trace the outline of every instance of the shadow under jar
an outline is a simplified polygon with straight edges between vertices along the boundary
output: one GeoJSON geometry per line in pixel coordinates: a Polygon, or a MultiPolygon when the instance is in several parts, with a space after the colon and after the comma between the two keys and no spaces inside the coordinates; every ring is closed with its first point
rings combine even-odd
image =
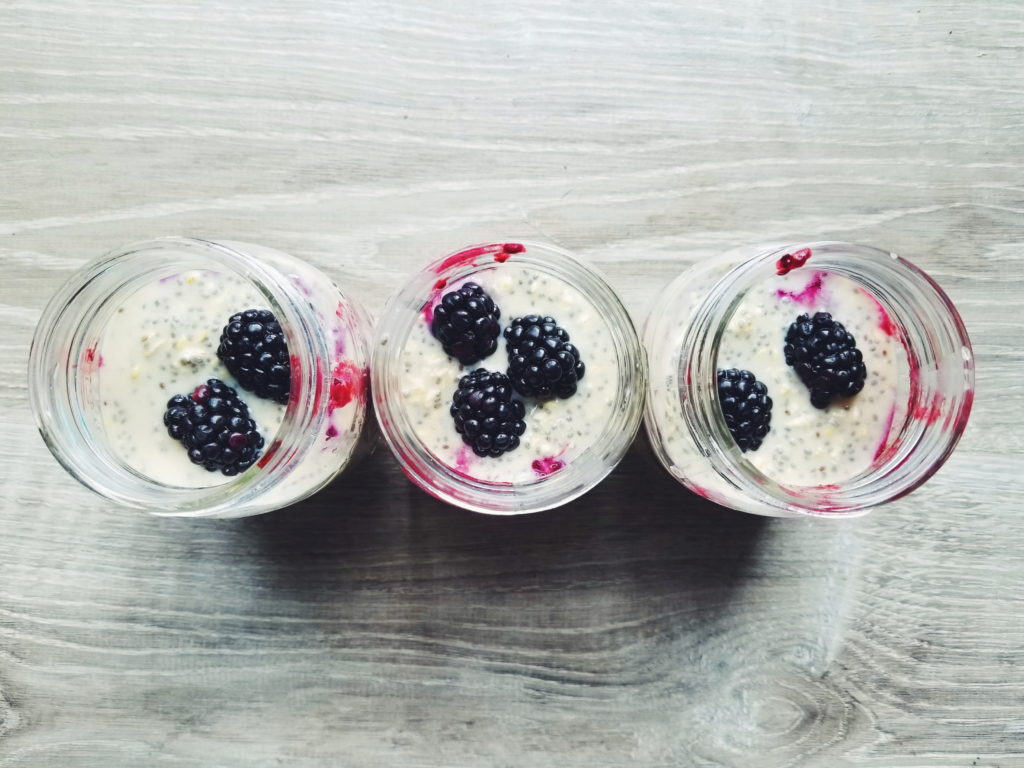
{"type": "Polygon", "coordinates": [[[644,424],[653,450],[671,474],[695,492],[719,504],[752,513],[777,516],[852,517],[911,492],[933,475],[951,454],[966,425],[973,401],[974,357],[962,320],[948,297],[929,276],[904,259],[879,249],[837,242],[742,248],[700,262],[670,284],[657,300],[643,331],[651,372],[644,424]],[[811,403],[810,390],[784,355],[789,329],[805,314],[813,326],[816,313],[828,313],[853,336],[867,372],[862,389],[851,397],[835,396],[824,409],[811,403]],[[771,401],[770,429],[757,449],[742,451],[725,420],[718,382],[719,371],[746,370],[765,386],[771,401]]]}
{"type": "Polygon", "coordinates": [[[640,425],[646,380],[645,359],[638,335],[620,299],[597,271],[564,250],[545,244],[519,242],[473,246],[429,264],[391,299],[378,326],[372,364],[374,403],[381,431],[409,479],[429,493],[450,504],[484,513],[515,514],[539,511],[565,504],[599,483],[623,457],[640,425]],[[452,410],[453,399],[463,377],[480,368],[503,375],[511,372],[505,332],[515,318],[551,317],[575,347],[586,368],[570,397],[548,397],[512,392],[510,399],[522,403],[524,431],[518,436],[519,446],[498,456],[479,455],[457,430],[452,410]],[[447,295],[471,284],[479,285],[498,309],[496,345],[480,359],[462,362],[446,353],[440,340],[433,335],[435,310],[447,295]]]}
{"type": "MultiPolygon", "coordinates": [[[[270,511],[301,501],[327,484],[348,465],[359,450],[367,411],[370,321],[364,310],[320,271],[289,255],[257,245],[165,237],[125,247],[86,265],[57,292],[42,314],[30,351],[29,382],[31,405],[41,433],[52,453],[70,474],[97,493],[117,503],[161,515],[192,517],[239,517],[270,511]],[[253,464],[234,475],[208,469],[190,460],[188,447],[169,434],[163,418],[171,396],[185,395],[189,407],[211,404],[209,391],[200,388],[213,377],[235,390],[261,437],[253,464]],[[287,362],[282,373],[285,391],[271,395],[250,377],[245,388],[217,354],[221,333],[233,315],[251,309],[270,311],[280,326],[287,348],[275,347],[287,362]]],[[[267,327],[243,322],[246,332],[266,339],[267,327]]],[[[257,446],[256,437],[243,445],[257,446]]]]}

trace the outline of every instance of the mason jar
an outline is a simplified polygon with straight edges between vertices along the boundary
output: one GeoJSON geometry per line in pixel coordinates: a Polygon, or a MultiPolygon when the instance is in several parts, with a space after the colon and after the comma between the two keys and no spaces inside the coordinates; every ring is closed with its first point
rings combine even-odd
{"type": "Polygon", "coordinates": [[[825,242],[737,249],[697,263],[663,290],[647,319],[643,335],[651,369],[644,423],[650,444],[664,468],[692,491],[724,506],[758,514],[778,516],[851,517],[912,492],[936,472],[951,454],[967,423],[974,391],[974,357],[964,324],[949,298],[927,274],[894,253],[849,243],[825,242]],[[793,324],[814,332],[834,333],[837,321],[853,336],[867,372],[859,394],[815,406],[795,364],[786,364],[786,341],[795,343],[793,324]],[[725,417],[718,377],[733,378],[748,370],[768,395],[751,419],[741,424],[748,429],[770,409],[768,433],[741,448],[725,417]]]}
{"type": "Polygon", "coordinates": [[[473,246],[433,261],[411,278],[391,299],[377,328],[371,371],[374,404],[381,431],[406,475],[418,486],[441,500],[473,511],[497,514],[516,514],[549,509],[566,503],[598,484],[623,457],[640,425],[647,370],[642,347],[629,315],[618,296],[596,269],[564,250],[544,243],[514,242],[473,246]],[[502,332],[518,317],[549,321],[548,330],[562,329],[586,368],[571,396],[541,398],[516,393],[512,398],[523,403],[525,428],[515,448],[498,456],[478,454],[457,430],[451,405],[463,378],[479,368],[504,375],[511,370],[507,342],[499,332],[494,350],[483,359],[465,365],[447,354],[433,334],[433,314],[446,295],[474,283],[480,286],[496,307],[502,332]]]}
{"type": "MultiPolygon", "coordinates": [[[[60,464],[85,486],[115,503],[161,515],[203,517],[235,517],[262,513],[298,502],[330,483],[355,457],[367,415],[370,320],[363,308],[316,268],[284,253],[257,245],[183,238],[164,238],[127,246],[89,263],[71,277],[46,306],[33,338],[29,364],[30,402],[43,439],[60,464]],[[164,418],[171,397],[181,395],[198,404],[210,378],[234,389],[258,428],[260,441],[252,465],[232,475],[190,462],[188,446],[170,436],[164,418]],[[270,311],[286,343],[283,379],[288,386],[274,398],[241,388],[218,355],[219,335],[237,313],[249,310],[270,311]]],[[[274,329],[234,318],[257,334],[274,329]]]]}

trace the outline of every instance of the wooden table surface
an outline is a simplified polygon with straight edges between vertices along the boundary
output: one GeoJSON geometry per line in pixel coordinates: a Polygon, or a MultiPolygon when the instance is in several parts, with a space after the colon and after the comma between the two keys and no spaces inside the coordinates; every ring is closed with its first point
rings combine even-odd
{"type": "Polygon", "coordinates": [[[1014,0],[736,3],[600,0],[582,4],[496,0],[346,2],[330,0],[5,0],[0,6],[0,441],[0,767],[387,766],[1024,766],[1024,489],[1022,308],[1024,285],[1024,5],[1014,0]],[[963,313],[977,351],[978,392],[973,419],[954,457],[926,488],[861,520],[838,522],[768,520],[715,508],[681,489],[638,446],[604,484],[567,508],[517,519],[494,519],[444,507],[408,484],[385,450],[312,500],[277,514],[235,521],[174,521],[113,509],[66,477],[44,448],[27,409],[25,366],[30,335],[45,300],[76,266],[121,244],[166,234],[235,238],[274,246],[313,261],[379,312],[386,297],[422,262],[473,241],[525,238],[554,241],[599,263],[641,321],[658,288],[698,258],[750,241],[832,237],[883,246],[915,260],[943,284],[963,313]]]}

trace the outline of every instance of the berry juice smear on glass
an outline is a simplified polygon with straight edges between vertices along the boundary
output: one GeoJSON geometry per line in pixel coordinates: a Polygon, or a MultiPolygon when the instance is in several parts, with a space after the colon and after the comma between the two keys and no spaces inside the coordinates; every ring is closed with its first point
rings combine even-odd
{"type": "Polygon", "coordinates": [[[725,505],[765,515],[852,515],[912,491],[938,469],[954,447],[966,423],[973,396],[973,355],[961,321],[949,300],[930,279],[907,262],[877,250],[838,242],[780,249],[742,249],[700,263],[665,289],[652,312],[644,334],[653,370],[645,420],[653,448],[666,469],[699,494],[725,505]]]}
{"type": "Polygon", "coordinates": [[[506,243],[467,249],[432,264],[392,301],[380,326],[373,368],[379,419],[385,436],[414,481],[441,498],[474,510],[503,513],[532,511],[562,504],[597,483],[619,461],[639,423],[643,359],[636,334],[620,301],[597,273],[565,252],[545,245],[506,243]]]}

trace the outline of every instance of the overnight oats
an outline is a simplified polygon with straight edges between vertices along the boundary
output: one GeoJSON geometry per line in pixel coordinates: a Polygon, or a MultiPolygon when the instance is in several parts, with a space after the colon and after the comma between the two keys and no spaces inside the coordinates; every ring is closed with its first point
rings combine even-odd
{"type": "Polygon", "coordinates": [[[623,457],[640,423],[645,379],[644,354],[625,307],[600,275],[573,256],[548,244],[506,243],[468,248],[429,265],[392,299],[378,328],[372,371],[375,405],[382,432],[412,481],[442,500],[475,511],[506,514],[536,511],[564,504],[597,484],[623,457]]]}
{"type": "Polygon", "coordinates": [[[366,416],[370,323],[364,312],[320,271],[284,253],[249,244],[168,238],[131,246],[95,261],[72,277],[45,309],[35,336],[30,359],[30,390],[34,412],[47,445],[69,472],[93,490],[119,503],[161,514],[191,516],[246,516],[282,507],[313,494],[345,468],[356,453],[366,416]]]}
{"type": "Polygon", "coordinates": [[[973,399],[973,355],[962,321],[948,298],[928,276],[894,254],[841,242],[742,249],[700,262],[664,289],[643,332],[651,369],[645,423],[651,444],[662,465],[692,490],[718,504],[767,515],[851,516],[910,492],[930,477],[952,452],[966,424],[973,399]]]}

